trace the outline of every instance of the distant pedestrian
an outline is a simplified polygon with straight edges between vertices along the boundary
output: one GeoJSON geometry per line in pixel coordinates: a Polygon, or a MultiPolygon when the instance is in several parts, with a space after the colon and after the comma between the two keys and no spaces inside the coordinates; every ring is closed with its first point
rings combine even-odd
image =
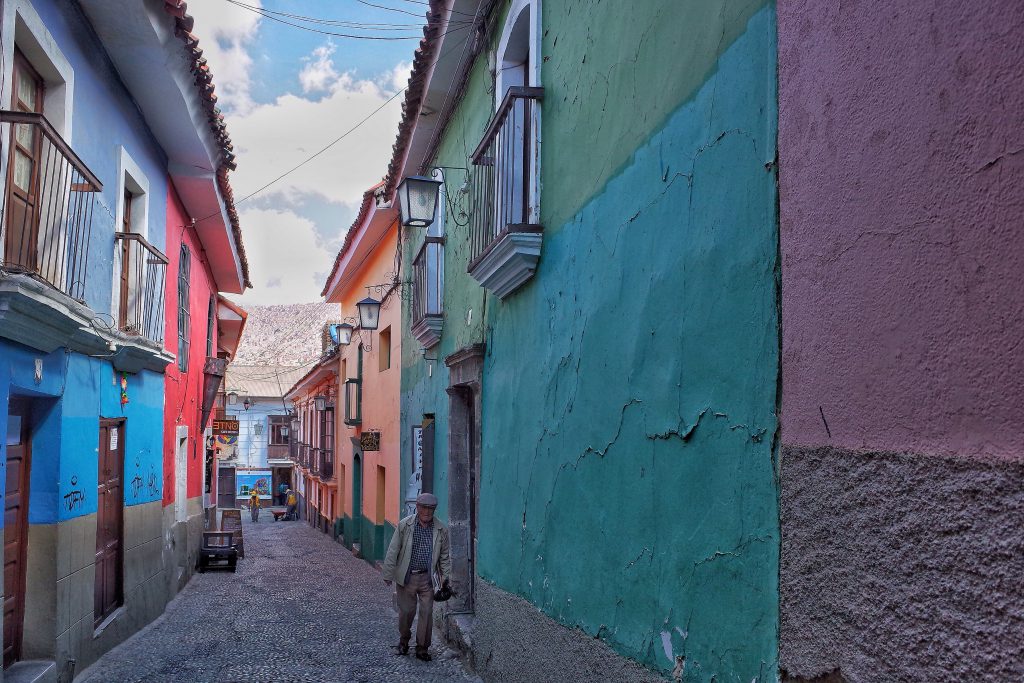
{"type": "Polygon", "coordinates": [[[286,518],[290,520],[297,520],[297,497],[294,491],[289,488],[286,493],[286,497],[287,511],[286,518]]]}
{"type": "Polygon", "coordinates": [[[433,517],[438,503],[436,496],[424,492],[416,498],[416,513],[401,520],[387,550],[382,572],[385,583],[390,586],[394,580],[397,584],[400,642],[396,651],[402,655],[408,654],[412,623],[418,612],[416,639],[416,657],[424,661],[432,660],[429,653],[432,631],[432,609],[434,600],[433,573],[438,573],[441,585],[447,584],[451,575],[451,565],[449,535],[447,527],[433,517]]]}
{"type": "Polygon", "coordinates": [[[249,503],[252,523],[258,522],[259,512],[261,507],[261,503],[258,489],[252,488],[249,503]]]}
{"type": "Polygon", "coordinates": [[[287,490],[288,492],[289,488],[286,483],[282,482],[278,488],[278,504],[283,506],[286,505],[287,490]]]}

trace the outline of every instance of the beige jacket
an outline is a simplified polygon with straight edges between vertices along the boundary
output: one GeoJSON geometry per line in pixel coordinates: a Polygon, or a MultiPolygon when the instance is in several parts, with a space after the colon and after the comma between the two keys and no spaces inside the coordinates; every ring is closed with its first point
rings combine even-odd
{"type": "MultiPolygon", "coordinates": [[[[417,523],[416,514],[401,519],[390,542],[383,565],[382,573],[385,580],[395,581],[400,585],[404,585],[412,554],[413,534],[413,525],[417,523]]],[[[449,535],[448,528],[435,517],[433,521],[432,556],[431,568],[433,572],[438,572],[442,582],[451,577],[451,565],[449,535]]]]}

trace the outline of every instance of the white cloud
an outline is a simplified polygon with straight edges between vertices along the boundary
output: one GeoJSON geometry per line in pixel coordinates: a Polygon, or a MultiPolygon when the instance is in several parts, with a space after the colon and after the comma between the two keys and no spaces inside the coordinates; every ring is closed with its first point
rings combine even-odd
{"type": "MultiPolygon", "coordinates": [[[[238,157],[238,170],[231,176],[237,197],[244,197],[310,157],[357,124],[386,101],[390,96],[373,81],[355,79],[347,72],[339,75],[322,98],[314,100],[291,94],[283,95],[271,103],[255,106],[248,114],[234,116],[228,122],[238,157]]],[[[401,112],[400,96],[334,146],[261,194],[289,204],[306,195],[315,195],[331,201],[357,204],[365,190],[380,180],[387,168],[401,112]]]]}
{"type": "MultiPolygon", "coordinates": [[[[401,62],[375,79],[359,79],[335,61],[335,47],[330,43],[313,49],[287,92],[268,103],[254,103],[251,96],[253,60],[248,50],[255,52],[260,17],[220,0],[206,0],[189,4],[196,19],[196,30],[213,73],[220,101],[227,113],[227,126],[235,147],[238,169],[230,177],[238,201],[307,159],[359,123],[407,84],[411,62],[401,62]]],[[[337,144],[258,195],[259,207],[242,202],[238,210],[254,288],[245,295],[243,302],[263,304],[317,301],[335,255],[325,244],[340,244],[365,190],[383,179],[401,116],[401,94],[337,144]],[[336,224],[330,213],[333,206],[338,206],[336,224]],[[316,213],[305,210],[316,205],[316,213]],[[315,232],[314,218],[321,232],[315,232]]]]}
{"type": "MultiPolygon", "coordinates": [[[[217,0],[189,3],[189,12],[195,19],[194,32],[200,40],[200,44],[214,77],[219,107],[230,112],[247,112],[253,104],[250,94],[253,60],[248,51],[248,46],[255,40],[261,19],[259,15],[233,4],[217,0]]],[[[261,0],[248,0],[246,4],[261,8],[261,0]]]]}
{"type": "Polygon", "coordinates": [[[242,304],[276,304],[319,302],[325,276],[332,265],[335,254],[320,244],[311,221],[286,209],[251,209],[240,212],[240,219],[245,235],[245,241],[253,285],[242,297],[233,297],[242,304]]]}
{"type": "Polygon", "coordinates": [[[332,56],[336,49],[334,45],[328,44],[316,48],[310,56],[303,58],[305,65],[299,73],[299,80],[304,93],[327,91],[338,79],[340,74],[335,70],[332,56]]]}
{"type": "Polygon", "coordinates": [[[383,88],[393,93],[407,87],[412,70],[412,61],[406,62],[399,62],[388,74],[387,78],[383,84],[383,88]]]}

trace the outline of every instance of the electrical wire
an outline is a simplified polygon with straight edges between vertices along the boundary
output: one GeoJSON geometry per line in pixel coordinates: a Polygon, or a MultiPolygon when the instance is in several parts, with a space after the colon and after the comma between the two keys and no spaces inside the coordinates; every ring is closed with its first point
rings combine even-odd
{"type": "MultiPolygon", "coordinates": [[[[254,197],[304,166],[324,153],[353,133],[410,87],[408,85],[395,92],[392,96],[354,125],[322,148],[288,170],[240,199],[234,201],[234,206],[236,207],[254,197]]],[[[192,226],[221,215],[219,211],[197,219],[193,219],[192,226]]],[[[460,46],[455,46],[438,57],[434,62],[435,64],[446,56],[455,51],[460,46]]],[[[461,29],[455,29],[449,33],[470,27],[466,26],[461,29]]],[[[188,226],[182,226],[182,234],[188,226]]]]}
{"type": "MultiPolygon", "coordinates": [[[[402,24],[389,22],[384,23],[376,22],[366,22],[328,19],[284,12],[263,7],[251,5],[238,0],[228,0],[239,6],[249,10],[263,12],[307,23],[330,26],[368,30],[388,30],[419,29],[423,26],[422,22],[416,23],[406,23],[402,24]]],[[[469,23],[464,20],[457,23],[469,23]]]]}
{"type": "MultiPolygon", "coordinates": [[[[295,23],[269,12],[262,8],[245,4],[237,0],[224,0],[229,3],[267,19],[309,32],[335,37],[350,39],[384,41],[413,40],[422,40],[422,35],[393,36],[369,35],[361,35],[331,31],[305,26],[300,23],[295,23]]],[[[303,19],[313,23],[325,24],[324,20],[308,18],[303,19]]],[[[456,30],[469,26],[467,25],[450,30],[456,30]]],[[[459,22],[464,24],[467,22],[459,22]]]]}

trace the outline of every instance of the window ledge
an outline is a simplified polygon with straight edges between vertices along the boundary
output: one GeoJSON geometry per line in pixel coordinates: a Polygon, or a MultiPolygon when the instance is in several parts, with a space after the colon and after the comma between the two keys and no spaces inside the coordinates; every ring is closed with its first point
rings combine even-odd
{"type": "Polygon", "coordinates": [[[426,315],[414,324],[411,329],[413,335],[424,348],[430,348],[436,345],[440,340],[443,327],[443,315],[426,315]]]}
{"type": "Polygon", "coordinates": [[[535,273],[541,250],[542,236],[540,226],[517,226],[510,226],[476,259],[469,264],[468,272],[479,284],[503,299],[513,293],[529,280],[535,273]]]}

